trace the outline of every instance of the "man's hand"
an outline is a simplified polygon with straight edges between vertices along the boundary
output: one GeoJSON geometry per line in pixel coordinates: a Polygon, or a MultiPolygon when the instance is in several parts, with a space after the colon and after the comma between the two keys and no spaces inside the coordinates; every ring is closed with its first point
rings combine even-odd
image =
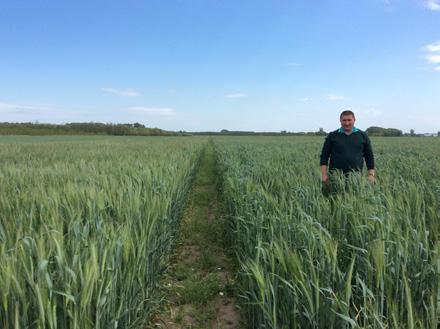
{"type": "Polygon", "coordinates": [[[374,184],[376,180],[375,179],[375,171],[373,170],[368,170],[368,181],[373,184],[374,184]]]}
{"type": "Polygon", "coordinates": [[[329,178],[327,172],[327,166],[325,165],[321,165],[320,168],[321,168],[322,180],[323,183],[327,183],[329,182],[329,178]]]}

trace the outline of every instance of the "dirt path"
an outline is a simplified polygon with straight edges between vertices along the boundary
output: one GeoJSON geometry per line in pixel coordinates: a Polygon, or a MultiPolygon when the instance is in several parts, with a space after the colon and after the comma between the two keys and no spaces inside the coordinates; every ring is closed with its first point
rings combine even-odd
{"type": "Polygon", "coordinates": [[[221,207],[217,194],[216,183],[215,160],[213,147],[210,142],[201,160],[201,164],[189,197],[189,205],[185,213],[182,225],[182,238],[172,259],[170,269],[162,281],[162,290],[165,300],[161,308],[161,312],[154,317],[149,328],[198,328],[202,329],[215,328],[227,329],[232,328],[244,328],[234,296],[235,290],[234,278],[230,263],[223,250],[224,224],[221,207]]]}

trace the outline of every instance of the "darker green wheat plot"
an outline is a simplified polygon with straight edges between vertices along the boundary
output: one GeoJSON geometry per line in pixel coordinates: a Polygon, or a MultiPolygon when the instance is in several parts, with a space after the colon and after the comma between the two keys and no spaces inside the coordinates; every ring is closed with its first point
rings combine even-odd
{"type": "Polygon", "coordinates": [[[352,177],[348,183],[340,182],[344,188],[330,198],[323,197],[319,177],[318,156],[323,139],[305,138],[216,138],[216,144],[223,180],[223,194],[228,207],[230,232],[234,250],[241,268],[241,284],[249,323],[251,328],[416,328],[437,329],[439,324],[440,218],[440,140],[436,138],[428,139],[373,139],[377,158],[378,184],[372,187],[364,177],[352,177]]]}

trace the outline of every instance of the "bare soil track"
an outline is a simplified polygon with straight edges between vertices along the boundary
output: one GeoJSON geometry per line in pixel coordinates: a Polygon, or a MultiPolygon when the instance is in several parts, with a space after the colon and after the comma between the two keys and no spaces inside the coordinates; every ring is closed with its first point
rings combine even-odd
{"type": "Polygon", "coordinates": [[[149,324],[147,328],[166,328],[170,329],[183,328],[198,328],[202,329],[215,328],[227,329],[244,328],[240,315],[240,311],[235,298],[235,282],[231,264],[224,251],[224,220],[222,216],[222,209],[217,192],[215,162],[214,152],[212,143],[209,143],[202,157],[200,167],[194,182],[182,223],[182,234],[175,253],[171,260],[171,264],[161,283],[161,288],[164,299],[160,309],[149,324]]]}

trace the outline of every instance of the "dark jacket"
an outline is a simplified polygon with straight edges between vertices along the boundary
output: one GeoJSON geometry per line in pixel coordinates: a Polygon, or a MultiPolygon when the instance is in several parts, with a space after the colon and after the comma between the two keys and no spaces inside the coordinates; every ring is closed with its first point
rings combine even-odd
{"type": "Polygon", "coordinates": [[[320,157],[320,165],[328,165],[330,170],[338,169],[346,173],[353,171],[362,171],[364,159],[368,170],[374,169],[374,157],[370,139],[366,133],[356,128],[353,128],[353,132],[349,135],[345,134],[342,128],[341,128],[328,134],[325,140],[320,157]],[[330,164],[327,163],[330,158],[330,164]]]}

